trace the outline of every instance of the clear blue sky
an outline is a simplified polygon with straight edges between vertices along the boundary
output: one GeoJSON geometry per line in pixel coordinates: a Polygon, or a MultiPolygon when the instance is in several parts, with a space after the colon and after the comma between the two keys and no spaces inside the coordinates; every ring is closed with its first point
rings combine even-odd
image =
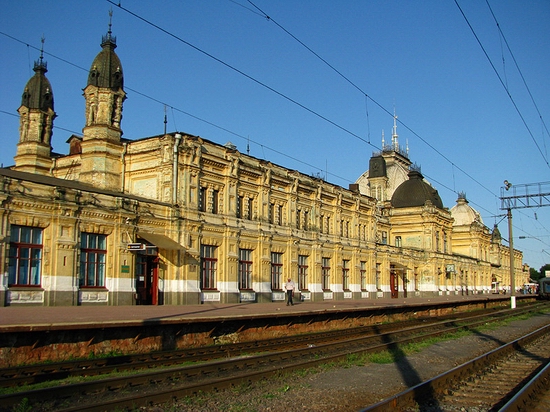
{"type": "MultiPolygon", "coordinates": [[[[399,143],[409,147],[411,161],[421,166],[424,176],[438,189],[446,208],[455,205],[458,192],[465,192],[470,204],[479,211],[488,228],[497,223],[504,238],[508,239],[507,220],[501,217],[499,194],[505,178],[515,185],[550,181],[548,157],[550,112],[550,0],[395,0],[333,1],[325,0],[257,0],[121,1],[122,9],[106,1],[3,1],[0,16],[0,132],[3,148],[0,161],[4,166],[12,165],[18,139],[18,109],[25,84],[32,75],[33,62],[38,59],[42,36],[55,102],[54,152],[68,153],[67,138],[74,133],[80,134],[84,123],[84,101],[82,93],[93,58],[100,50],[101,37],[108,31],[109,9],[113,8],[112,30],[117,39],[117,52],[122,62],[127,96],[122,123],[125,138],[135,139],[163,133],[166,104],[169,133],[176,130],[197,135],[221,144],[231,141],[240,151],[307,174],[318,174],[346,188],[367,169],[370,156],[381,147],[382,130],[390,140],[394,108],[398,116],[399,143]]],[[[514,211],[514,247],[524,251],[524,261],[536,269],[550,261],[550,207],[514,211]]]]}

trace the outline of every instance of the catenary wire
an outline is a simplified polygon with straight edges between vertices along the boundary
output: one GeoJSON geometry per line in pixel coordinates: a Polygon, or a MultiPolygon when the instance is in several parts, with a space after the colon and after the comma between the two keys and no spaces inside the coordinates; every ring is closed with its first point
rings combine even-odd
{"type": "Polygon", "coordinates": [[[484,47],[476,33],[458,2],[459,1],[455,0],[455,3],[473,34],[475,38],[482,50],[490,64],[498,79],[505,90],[507,95],[512,103],[515,109],[527,130],[530,136],[542,157],[548,168],[550,168],[550,164],[546,158],[534,136],[529,127],[526,121],[513,98],[501,77],[484,47]]]}

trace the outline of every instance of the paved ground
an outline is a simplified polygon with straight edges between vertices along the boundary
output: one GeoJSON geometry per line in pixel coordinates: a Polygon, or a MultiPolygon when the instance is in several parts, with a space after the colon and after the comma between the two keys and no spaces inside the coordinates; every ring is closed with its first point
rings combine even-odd
{"type": "Polygon", "coordinates": [[[363,308],[371,308],[393,306],[421,305],[428,302],[432,303],[454,301],[498,299],[511,301],[510,297],[499,295],[486,294],[484,295],[454,295],[425,298],[414,297],[393,299],[385,298],[358,300],[345,300],[314,302],[298,302],[293,306],[287,307],[284,302],[224,304],[218,303],[207,303],[199,305],[171,306],[112,306],[30,307],[26,306],[18,307],[14,306],[0,307],[0,331],[7,332],[12,328],[28,327],[29,329],[38,328],[66,328],[77,325],[81,326],[102,323],[107,326],[139,324],[149,321],[168,323],[177,322],[182,320],[191,321],[203,321],[207,319],[216,319],[244,317],[268,317],[302,313],[357,310],[363,308]]]}

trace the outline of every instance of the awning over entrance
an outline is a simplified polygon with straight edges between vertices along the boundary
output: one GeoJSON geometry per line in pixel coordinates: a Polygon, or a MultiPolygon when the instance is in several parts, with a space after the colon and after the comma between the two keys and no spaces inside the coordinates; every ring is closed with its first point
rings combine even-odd
{"type": "Polygon", "coordinates": [[[409,270],[411,269],[402,264],[394,262],[393,261],[390,265],[390,268],[396,270],[402,270],[404,271],[409,270]]]}
{"type": "Polygon", "coordinates": [[[145,232],[138,232],[138,236],[146,240],[159,248],[167,250],[184,250],[184,247],[175,241],[168,237],[164,235],[156,234],[145,232]]]}

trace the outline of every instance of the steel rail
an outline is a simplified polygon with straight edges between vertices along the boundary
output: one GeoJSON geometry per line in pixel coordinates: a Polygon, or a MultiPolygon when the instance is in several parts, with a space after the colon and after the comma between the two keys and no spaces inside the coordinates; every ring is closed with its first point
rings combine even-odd
{"type": "Polygon", "coordinates": [[[424,403],[442,394],[458,382],[465,380],[474,373],[487,367],[506,356],[507,356],[550,332],[550,325],[546,325],[518,339],[503,345],[472,360],[456,367],[446,372],[375,404],[362,409],[361,412],[381,412],[405,410],[408,408],[415,408],[424,403]]]}
{"type": "MultiPolygon", "coordinates": [[[[52,400],[58,401],[72,397],[76,394],[99,394],[105,390],[112,391],[139,387],[143,388],[163,382],[178,386],[170,391],[172,397],[186,396],[177,394],[197,390],[204,390],[222,385],[232,385],[248,380],[255,380],[259,376],[269,376],[276,372],[293,370],[298,368],[311,367],[319,364],[342,359],[352,354],[357,354],[380,351],[395,345],[401,345],[452,332],[457,330],[485,324],[493,316],[487,315],[482,319],[473,316],[476,320],[465,325],[456,326],[457,320],[445,321],[414,328],[404,329],[402,333],[392,332],[378,336],[370,336],[365,339],[355,338],[333,343],[293,350],[205,364],[175,368],[164,371],[139,374],[124,378],[110,378],[95,382],[58,386],[54,388],[43,389],[0,396],[0,408],[14,406],[22,402],[26,398],[32,401],[48,402],[52,400]],[[434,329],[438,330],[400,340],[395,339],[401,335],[410,335],[424,329],[425,330],[434,329]],[[205,379],[203,383],[190,383],[181,386],[179,381],[205,379]],[[219,379],[213,376],[223,374],[235,374],[230,378],[219,379]],[[251,368],[265,368],[248,374],[241,372],[251,368]],[[364,348],[367,340],[377,340],[373,346],[364,348]],[[335,354],[336,347],[340,351],[335,354]],[[273,368],[273,364],[279,365],[273,368]]],[[[158,395],[137,394],[130,397],[134,405],[142,406],[155,402],[153,398],[158,400],[158,395]]],[[[114,401],[108,401],[104,406],[93,405],[88,407],[80,404],[75,410],[94,410],[96,406],[104,409],[114,401]]],[[[520,311],[508,312],[508,316],[520,315],[520,311]]]]}
{"type": "Polygon", "coordinates": [[[504,405],[500,408],[498,412],[521,412],[530,411],[541,394],[546,394],[549,390],[548,385],[550,381],[550,364],[548,364],[540,371],[517,393],[504,405]]]}
{"type": "MultiPolygon", "coordinates": [[[[117,356],[106,358],[69,361],[0,369],[0,387],[11,387],[27,385],[79,376],[96,376],[109,373],[113,371],[128,371],[145,370],[163,366],[169,366],[186,362],[195,362],[237,356],[243,353],[268,351],[286,344],[288,348],[297,347],[306,344],[317,344],[334,340],[340,340],[345,336],[351,337],[384,332],[401,329],[405,323],[409,327],[422,324],[468,318],[490,314],[496,317],[505,315],[509,309],[503,310],[487,309],[473,312],[464,312],[460,316],[456,314],[436,318],[430,317],[387,324],[372,325],[335,331],[301,334],[277,338],[195,348],[189,348],[170,351],[154,352],[147,354],[141,354],[117,356]]],[[[546,304],[532,304],[521,309],[523,310],[534,311],[546,304]]]]}

